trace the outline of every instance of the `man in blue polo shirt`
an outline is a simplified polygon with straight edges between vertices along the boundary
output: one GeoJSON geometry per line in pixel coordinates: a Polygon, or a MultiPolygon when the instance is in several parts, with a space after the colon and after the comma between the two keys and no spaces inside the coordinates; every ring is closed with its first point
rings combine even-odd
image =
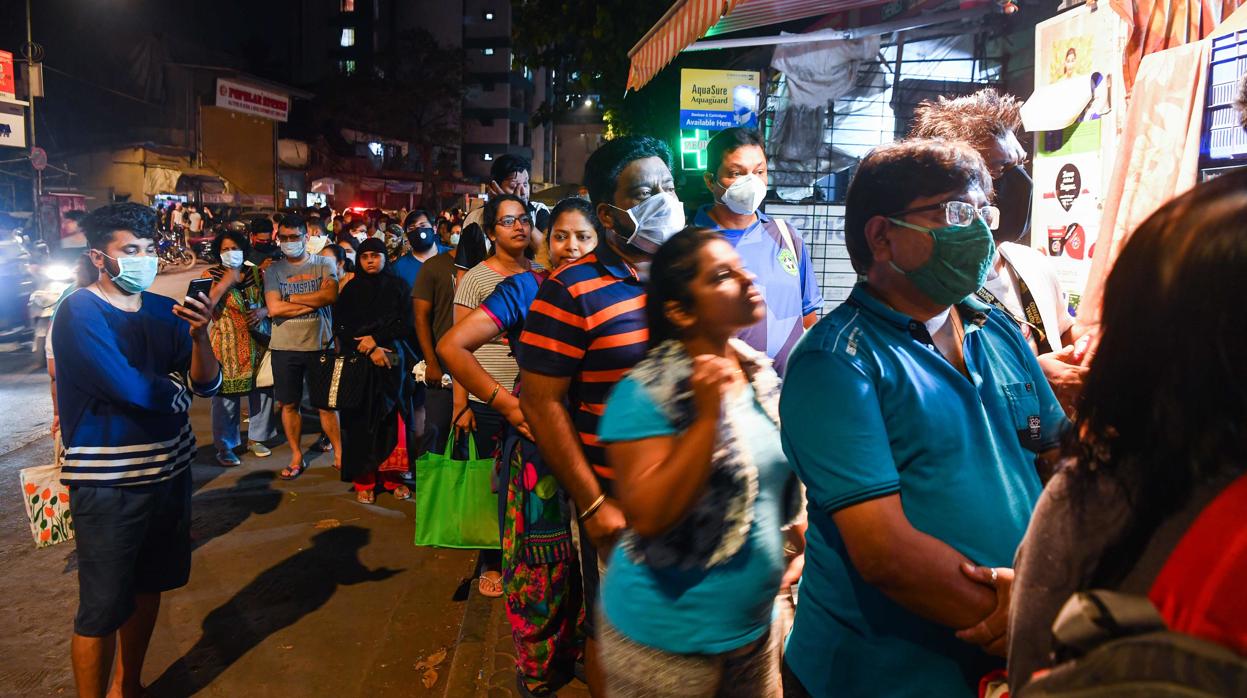
{"type": "Polygon", "coordinates": [[[736,249],[746,269],[756,276],[755,284],[762,290],[767,310],[767,316],[756,325],[743,331],[740,338],[772,359],[777,372],[783,377],[789,354],[806,329],[815,323],[823,302],[816,274],[800,233],[786,221],[769,217],[758,209],[766,194],[768,186],[767,159],[760,136],[754,130],[737,127],[723,130],[714,136],[707,145],[708,166],[703,178],[716,203],[700,207],[694,219],[694,225],[718,230],[736,249]]]}
{"type": "Polygon", "coordinates": [[[1013,558],[1042,487],[1037,468],[1052,453],[1067,422],[1029,346],[1009,317],[974,298],[995,254],[991,229],[1000,212],[987,204],[993,185],[981,156],[964,144],[917,140],[876,147],[860,164],[846,201],[846,242],[854,268],[866,277],[843,304],[811,329],[790,357],[781,403],[783,448],[808,490],[809,524],[801,599],[787,649],[785,688],[788,695],[975,696],[979,677],[1002,664],[1003,650],[1013,558]]]}

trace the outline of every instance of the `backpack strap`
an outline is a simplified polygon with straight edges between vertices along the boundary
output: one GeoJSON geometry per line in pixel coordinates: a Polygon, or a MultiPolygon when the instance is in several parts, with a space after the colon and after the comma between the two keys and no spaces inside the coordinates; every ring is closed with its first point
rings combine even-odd
{"type": "Polygon", "coordinates": [[[1197,637],[1234,649],[1241,654],[1247,654],[1247,596],[1244,592],[1243,580],[1247,578],[1247,504],[1247,475],[1242,475],[1232,482],[1205,507],[1174,548],[1152,586],[1148,596],[1172,630],[1197,637]]]}

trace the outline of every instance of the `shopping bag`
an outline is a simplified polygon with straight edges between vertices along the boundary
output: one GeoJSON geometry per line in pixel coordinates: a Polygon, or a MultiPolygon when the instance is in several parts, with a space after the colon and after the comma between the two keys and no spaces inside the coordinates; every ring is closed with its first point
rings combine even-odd
{"type": "Polygon", "coordinates": [[[416,516],[415,545],[467,549],[500,549],[497,498],[490,491],[490,480],[494,467],[494,458],[477,458],[475,439],[469,433],[467,461],[453,458],[455,438],[448,438],[444,454],[426,453],[416,463],[416,516]]]}
{"type": "Polygon", "coordinates": [[[26,468],[19,471],[19,480],[32,535],[37,548],[45,548],[74,538],[72,518],[70,513],[68,488],[60,483],[61,469],[59,463],[26,468]]]}
{"type": "Polygon", "coordinates": [[[264,354],[258,367],[255,376],[255,388],[268,388],[273,387],[274,381],[272,367],[272,359],[270,350],[265,350],[264,354]]]}

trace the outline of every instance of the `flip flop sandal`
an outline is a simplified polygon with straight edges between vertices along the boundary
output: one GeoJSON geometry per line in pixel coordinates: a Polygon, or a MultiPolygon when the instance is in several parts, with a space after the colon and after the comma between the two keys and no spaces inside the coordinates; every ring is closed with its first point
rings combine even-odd
{"type": "Polygon", "coordinates": [[[282,480],[294,480],[300,477],[307,469],[308,465],[305,459],[297,465],[292,467],[290,466],[282,470],[279,476],[282,480]]]}
{"type": "Polygon", "coordinates": [[[496,581],[483,574],[478,577],[478,591],[484,596],[488,598],[498,598],[503,595],[503,591],[501,577],[496,581]]]}
{"type": "Polygon", "coordinates": [[[370,490],[363,490],[361,491],[357,491],[356,496],[357,502],[364,504],[375,504],[375,492],[370,490]]]}
{"type": "Polygon", "coordinates": [[[400,485],[392,491],[393,495],[397,500],[407,500],[411,499],[412,495],[411,489],[404,485],[400,485]]]}

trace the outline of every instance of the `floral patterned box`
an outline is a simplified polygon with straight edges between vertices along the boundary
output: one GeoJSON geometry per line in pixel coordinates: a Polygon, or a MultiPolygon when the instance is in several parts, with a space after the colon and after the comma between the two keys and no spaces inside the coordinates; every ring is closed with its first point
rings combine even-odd
{"type": "Polygon", "coordinates": [[[68,488],[60,483],[60,466],[55,464],[22,469],[19,473],[24,504],[30,523],[31,532],[37,548],[48,547],[72,539],[74,532],[70,510],[68,488]]]}

